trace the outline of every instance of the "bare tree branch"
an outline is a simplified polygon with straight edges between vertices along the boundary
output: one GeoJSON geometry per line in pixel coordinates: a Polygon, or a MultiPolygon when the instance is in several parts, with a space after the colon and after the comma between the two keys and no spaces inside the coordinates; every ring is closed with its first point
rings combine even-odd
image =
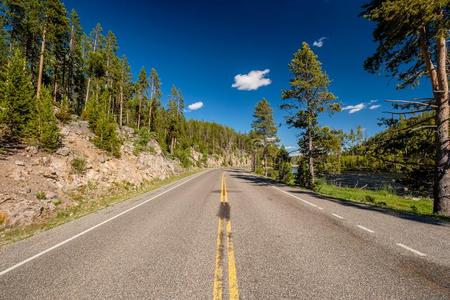
{"type": "Polygon", "coordinates": [[[404,103],[409,104],[413,104],[421,106],[424,106],[436,108],[438,107],[436,105],[427,103],[414,101],[406,100],[385,100],[385,102],[404,103]]]}
{"type": "Polygon", "coordinates": [[[414,111],[398,112],[384,111],[381,113],[394,114],[400,115],[407,114],[412,114],[426,112],[432,111],[432,109],[425,109],[421,110],[414,111]]]}

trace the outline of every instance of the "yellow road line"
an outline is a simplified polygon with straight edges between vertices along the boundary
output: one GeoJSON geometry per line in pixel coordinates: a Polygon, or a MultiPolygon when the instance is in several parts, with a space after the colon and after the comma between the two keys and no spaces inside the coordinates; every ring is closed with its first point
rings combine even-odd
{"type": "Polygon", "coordinates": [[[224,191],[224,202],[228,202],[228,195],[226,181],[225,177],[223,177],[224,191]]]}
{"type": "Polygon", "coordinates": [[[222,282],[223,282],[222,258],[223,252],[223,219],[219,219],[217,235],[216,250],[215,271],[214,276],[213,299],[216,300],[221,300],[222,298],[223,286],[222,282]]]}
{"type": "MultiPolygon", "coordinates": [[[[235,300],[239,299],[239,293],[237,281],[236,263],[234,253],[234,248],[232,240],[231,220],[227,219],[226,225],[227,247],[228,274],[229,294],[229,299],[235,300]]],[[[224,202],[228,202],[228,190],[226,180],[224,177],[224,202]]]]}
{"type": "Polygon", "coordinates": [[[237,281],[236,263],[234,253],[234,249],[233,245],[232,240],[231,221],[229,219],[227,222],[226,228],[227,242],[228,264],[228,271],[229,295],[229,299],[235,300],[239,299],[239,293],[237,281]]]}
{"type": "MultiPolygon", "coordinates": [[[[237,281],[236,263],[234,253],[234,248],[232,240],[231,220],[227,217],[219,216],[219,221],[217,234],[215,270],[214,277],[213,299],[216,300],[222,299],[223,295],[223,269],[222,264],[224,251],[223,234],[224,236],[223,228],[225,220],[226,222],[226,230],[227,244],[226,251],[227,249],[228,272],[229,299],[235,300],[239,300],[239,293],[237,281]]],[[[221,203],[228,203],[228,194],[226,180],[224,174],[222,174],[221,183],[221,194],[220,199],[221,203]]]]}
{"type": "Polygon", "coordinates": [[[224,173],[222,173],[221,182],[221,190],[220,201],[223,202],[224,202],[224,196],[225,194],[224,181],[225,183],[224,178],[224,173]]]}

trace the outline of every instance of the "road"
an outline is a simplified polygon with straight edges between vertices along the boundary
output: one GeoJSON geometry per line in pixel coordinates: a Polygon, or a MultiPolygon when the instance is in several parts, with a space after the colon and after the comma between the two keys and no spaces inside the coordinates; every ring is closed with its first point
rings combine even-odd
{"type": "Polygon", "coordinates": [[[427,219],[395,214],[382,210],[321,197],[250,175],[244,171],[215,169],[198,174],[153,192],[121,203],[0,249],[0,299],[261,299],[450,299],[450,225],[427,219]]]}

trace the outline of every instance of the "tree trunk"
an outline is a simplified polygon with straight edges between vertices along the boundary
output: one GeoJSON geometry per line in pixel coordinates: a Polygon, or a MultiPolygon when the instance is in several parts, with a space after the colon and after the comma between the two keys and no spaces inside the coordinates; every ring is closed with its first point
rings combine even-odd
{"type": "Polygon", "coordinates": [[[171,139],[170,149],[170,153],[173,154],[174,152],[175,145],[176,141],[176,139],[177,138],[173,137],[171,139]]]}
{"type": "Polygon", "coordinates": [[[438,86],[439,90],[434,91],[437,106],[438,106],[436,113],[436,123],[437,129],[436,131],[438,144],[437,167],[437,186],[433,211],[436,213],[450,216],[450,183],[449,130],[449,94],[448,79],[446,67],[447,53],[446,40],[443,36],[437,38],[437,61],[438,65],[437,74],[438,86]]]}
{"type": "MultiPolygon", "coordinates": [[[[90,88],[91,79],[92,78],[88,77],[88,81],[87,86],[85,98],[85,108],[83,109],[86,109],[87,103],[89,98],[90,88]]],[[[96,52],[97,44],[98,35],[97,32],[95,38],[94,42],[93,53],[95,53],[96,52]]]]}
{"type": "Polygon", "coordinates": [[[46,27],[44,27],[42,34],[41,48],[40,53],[39,67],[37,85],[37,92],[36,94],[38,99],[40,97],[42,81],[43,73],[44,62],[44,58],[46,42],[46,27]]]}
{"type": "Polygon", "coordinates": [[[85,104],[84,109],[86,109],[87,103],[89,98],[90,88],[91,82],[91,78],[89,77],[88,79],[86,91],[85,100],[85,104]]]}
{"type": "Polygon", "coordinates": [[[312,121],[312,112],[310,111],[309,110],[308,123],[307,133],[308,137],[308,169],[309,175],[308,182],[309,188],[313,189],[315,184],[314,160],[313,155],[313,141],[312,130],[313,126],[312,121]]]}
{"type": "Polygon", "coordinates": [[[308,131],[308,160],[309,180],[309,188],[314,188],[315,182],[314,159],[313,158],[312,152],[313,154],[313,146],[312,133],[310,128],[308,131]]]}
{"type": "Polygon", "coordinates": [[[138,111],[138,115],[137,126],[138,130],[140,129],[141,113],[142,97],[140,97],[138,111]]]}
{"type": "Polygon", "coordinates": [[[56,104],[57,98],[58,84],[56,78],[54,80],[53,98],[53,100],[56,104]]]}
{"type": "Polygon", "coordinates": [[[264,158],[265,174],[266,178],[268,175],[268,168],[267,163],[268,165],[267,158],[267,150],[264,150],[264,158]]]}
{"type": "Polygon", "coordinates": [[[433,193],[434,199],[433,212],[445,215],[450,215],[450,180],[449,157],[449,96],[448,77],[446,69],[447,50],[445,41],[445,37],[438,37],[436,45],[438,67],[437,71],[431,59],[427,42],[427,33],[425,28],[421,28],[419,41],[421,54],[427,69],[431,82],[436,108],[435,114],[436,132],[436,159],[435,176],[433,193]]]}
{"type": "Polygon", "coordinates": [[[120,107],[119,124],[120,128],[122,128],[123,124],[123,96],[124,98],[123,91],[123,84],[121,84],[120,87],[120,107]]]}
{"type": "Polygon", "coordinates": [[[150,101],[149,113],[148,118],[148,125],[150,131],[151,129],[151,121],[152,111],[153,105],[153,101],[154,100],[150,101]]]}

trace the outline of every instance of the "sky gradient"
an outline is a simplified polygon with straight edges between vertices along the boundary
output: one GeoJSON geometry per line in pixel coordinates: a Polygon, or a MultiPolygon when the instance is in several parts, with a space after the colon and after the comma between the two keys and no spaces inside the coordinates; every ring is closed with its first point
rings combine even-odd
{"type": "Polygon", "coordinates": [[[322,124],[347,131],[360,125],[366,129],[369,136],[380,130],[376,122],[389,107],[383,100],[431,96],[431,89],[427,81],[415,89],[396,90],[396,81],[381,74],[368,74],[362,67],[364,59],[372,54],[376,46],[372,40],[373,24],[359,17],[360,6],[367,1],[351,0],[342,1],[330,0],[227,1],[223,0],[198,1],[78,0],[63,0],[68,10],[75,8],[79,13],[84,31],[89,32],[99,21],[105,31],[111,30],[116,34],[120,47],[119,54],[126,54],[135,77],[143,65],[148,71],[152,67],[156,68],[162,81],[163,101],[166,102],[173,83],[181,89],[187,105],[192,104],[198,109],[185,113],[188,118],[212,121],[230,126],[241,132],[249,131],[255,105],[263,96],[269,100],[273,108],[282,144],[289,147],[296,147],[298,130],[287,128],[284,118],[287,114],[279,108],[281,102],[281,90],[287,88],[290,76],[288,65],[293,53],[300,47],[303,41],[309,43],[321,61],[332,82],[330,89],[339,99],[345,110],[332,116],[324,115],[320,118],[322,124]],[[249,74],[251,78],[244,76],[252,71],[262,71],[249,74]]]}

